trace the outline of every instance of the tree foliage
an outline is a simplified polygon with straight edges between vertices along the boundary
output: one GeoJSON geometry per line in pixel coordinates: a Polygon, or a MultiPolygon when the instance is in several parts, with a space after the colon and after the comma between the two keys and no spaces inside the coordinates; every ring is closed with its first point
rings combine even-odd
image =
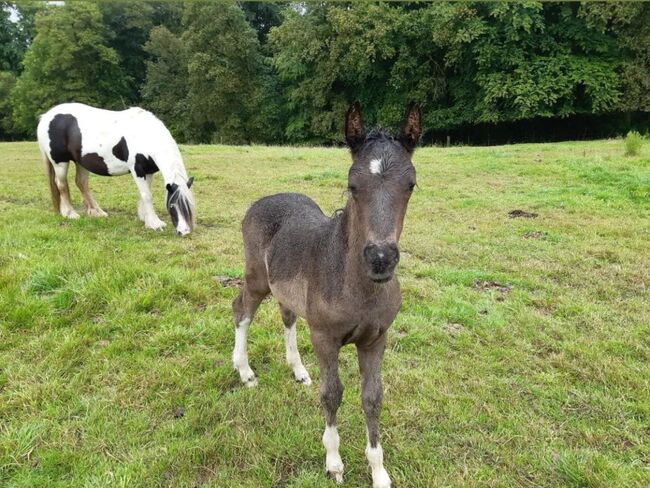
{"type": "Polygon", "coordinates": [[[248,24],[241,9],[231,1],[189,3],[184,14],[185,31],[183,36],[188,52],[188,80],[189,88],[187,101],[192,132],[197,139],[228,142],[243,141],[248,142],[253,139],[254,128],[248,123],[256,107],[262,60],[256,34],[248,24]]]}
{"type": "MultiPolygon", "coordinates": [[[[237,2],[233,0],[115,2],[97,1],[93,3],[67,2],[63,5],[40,2],[0,3],[0,69],[19,77],[11,96],[13,130],[31,131],[38,112],[59,101],[75,99],[110,108],[143,104],[158,114],[180,140],[197,142],[340,143],[341,115],[352,100],[361,100],[368,123],[398,124],[406,99],[421,102],[430,134],[472,128],[525,126],[539,120],[543,132],[553,125],[545,121],[588,120],[601,127],[620,119],[619,133],[628,131],[633,120],[647,120],[650,109],[650,4],[630,2],[384,2],[237,2]],[[10,21],[9,12],[19,13],[18,22],[10,21]]],[[[13,85],[5,75],[3,89],[13,85]]]]}
{"type": "Polygon", "coordinates": [[[158,26],[151,30],[149,39],[145,45],[145,50],[150,59],[146,63],[146,79],[142,89],[143,102],[146,108],[157,114],[167,125],[174,137],[184,140],[191,140],[193,135],[189,132],[186,99],[188,91],[188,76],[187,51],[181,39],[164,26],[158,26]]]}
{"type": "Polygon", "coordinates": [[[52,7],[36,16],[37,34],[24,59],[24,69],[12,93],[12,101],[14,122],[20,130],[30,134],[35,132],[37,116],[55,104],[70,101],[82,102],[108,108],[125,108],[124,98],[127,88],[127,79],[119,64],[118,55],[108,44],[100,12],[96,4],[83,2],[67,2],[64,6],[52,7]]]}

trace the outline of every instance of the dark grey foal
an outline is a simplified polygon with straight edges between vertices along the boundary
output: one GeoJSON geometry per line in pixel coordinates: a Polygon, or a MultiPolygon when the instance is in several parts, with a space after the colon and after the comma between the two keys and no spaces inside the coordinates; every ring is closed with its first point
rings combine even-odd
{"type": "Polygon", "coordinates": [[[256,386],[256,378],[248,363],[246,340],[248,327],[261,301],[271,292],[278,300],[285,328],[286,358],[299,382],[310,385],[311,381],[297,350],[295,324],[297,315],[308,321],[313,346],[321,369],[320,394],[327,424],[322,438],[326,451],[326,471],[338,482],[342,481],[343,465],[339,452],[339,437],[336,426],[336,414],[341,401],[343,389],[338,372],[338,358],[340,347],[352,343],[356,345],[361,375],[362,403],[366,418],[368,440],[366,455],[372,470],[373,487],[378,488],[390,487],[391,481],[383,465],[383,452],[379,440],[379,418],[383,392],[380,369],[388,330],[398,311],[401,299],[400,286],[393,273],[399,260],[398,244],[409,199],[416,184],[416,171],[410,160],[421,133],[421,119],[418,106],[409,105],[400,134],[394,137],[381,131],[365,132],[359,105],[355,102],[346,113],[345,135],[353,160],[348,177],[349,198],[344,210],[332,218],[327,217],[311,199],[301,194],[280,194],[263,198],[252,205],[242,222],[245,257],[245,282],[233,306],[236,331],[233,363],[246,386],[256,386]]]}

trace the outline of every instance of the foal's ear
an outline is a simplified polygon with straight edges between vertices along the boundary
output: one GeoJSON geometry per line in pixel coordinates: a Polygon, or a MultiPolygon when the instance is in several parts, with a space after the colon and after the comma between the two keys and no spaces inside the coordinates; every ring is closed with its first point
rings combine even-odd
{"type": "Polygon", "coordinates": [[[346,143],[353,152],[361,146],[365,140],[366,135],[362,117],[360,103],[356,100],[349,108],[346,113],[345,122],[345,135],[346,143]]]}
{"type": "Polygon", "coordinates": [[[194,177],[190,177],[187,182],[187,185],[188,189],[191,188],[192,185],[194,180],[194,177]]]}
{"type": "Polygon", "coordinates": [[[172,185],[168,183],[167,185],[166,183],[166,188],[168,192],[172,192],[173,190],[172,185]]]}
{"type": "Polygon", "coordinates": [[[420,138],[422,129],[421,128],[421,114],[419,106],[416,102],[411,102],[407,107],[404,120],[400,132],[398,136],[398,140],[409,153],[413,152],[420,138]]]}

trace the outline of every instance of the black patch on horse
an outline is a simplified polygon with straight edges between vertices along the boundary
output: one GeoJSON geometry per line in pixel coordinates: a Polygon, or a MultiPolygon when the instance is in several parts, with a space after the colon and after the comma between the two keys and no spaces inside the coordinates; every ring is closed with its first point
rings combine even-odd
{"type": "Polygon", "coordinates": [[[126,162],[128,161],[129,153],[128,147],[126,141],[123,136],[118,143],[112,148],[112,152],[115,157],[120,160],[126,162]]]}
{"type": "Polygon", "coordinates": [[[81,155],[81,134],[76,117],[70,114],[57,114],[50,123],[48,131],[50,142],[50,155],[52,160],[56,163],[74,161],[79,162],[81,155]]]}
{"type": "Polygon", "coordinates": [[[93,173],[98,175],[105,176],[112,176],[109,172],[106,164],[103,158],[96,153],[89,153],[82,156],[79,162],[84,168],[93,173]]]}
{"type": "Polygon", "coordinates": [[[134,169],[137,176],[144,178],[148,174],[152,174],[160,171],[155,162],[151,156],[146,157],[142,154],[138,153],[135,158],[135,162],[134,169]]]}

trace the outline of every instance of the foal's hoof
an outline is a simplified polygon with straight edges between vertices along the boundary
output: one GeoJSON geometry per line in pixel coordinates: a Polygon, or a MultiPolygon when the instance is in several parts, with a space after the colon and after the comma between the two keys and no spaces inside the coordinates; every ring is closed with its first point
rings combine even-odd
{"type": "Polygon", "coordinates": [[[75,210],[71,209],[69,210],[63,210],[61,211],[61,215],[66,218],[73,219],[78,219],[81,217],[80,216],[75,210]]]}
{"type": "Polygon", "coordinates": [[[100,208],[88,208],[87,211],[87,215],[91,217],[107,217],[108,215],[107,213],[100,208]]]}
{"type": "Polygon", "coordinates": [[[312,381],[309,374],[304,366],[300,365],[293,368],[294,376],[297,382],[306,386],[312,385],[312,381]]]}
{"type": "Polygon", "coordinates": [[[258,385],[257,379],[252,369],[248,366],[237,367],[236,365],[233,365],[234,369],[239,373],[241,381],[245,386],[250,388],[255,387],[258,385]]]}

